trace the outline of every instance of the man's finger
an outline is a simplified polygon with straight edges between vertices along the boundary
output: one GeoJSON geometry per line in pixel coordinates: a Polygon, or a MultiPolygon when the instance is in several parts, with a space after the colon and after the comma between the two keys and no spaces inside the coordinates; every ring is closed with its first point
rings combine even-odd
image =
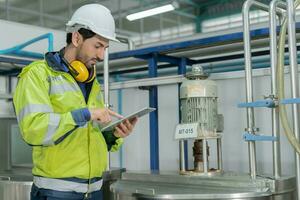
{"type": "Polygon", "coordinates": [[[129,120],[126,120],[122,123],[126,124],[127,129],[131,132],[133,128],[133,127],[129,120]]]}
{"type": "Polygon", "coordinates": [[[123,138],[126,137],[126,135],[123,131],[123,130],[118,127],[116,127],[116,130],[118,134],[118,138],[119,137],[123,138]]]}
{"type": "Polygon", "coordinates": [[[126,125],[124,123],[120,123],[119,126],[120,130],[121,128],[122,130],[125,134],[129,132],[130,131],[126,125]]]}
{"type": "Polygon", "coordinates": [[[112,116],[114,116],[120,119],[123,119],[125,117],[121,115],[116,112],[115,112],[111,110],[107,109],[108,113],[112,116]]]}
{"type": "Polygon", "coordinates": [[[134,127],[138,120],[138,118],[136,117],[132,119],[131,118],[130,122],[133,127],[134,127]]]}

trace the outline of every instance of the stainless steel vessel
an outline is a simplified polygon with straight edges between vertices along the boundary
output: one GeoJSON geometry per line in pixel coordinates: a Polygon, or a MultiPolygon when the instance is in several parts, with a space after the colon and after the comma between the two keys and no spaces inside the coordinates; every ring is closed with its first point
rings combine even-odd
{"type": "Polygon", "coordinates": [[[5,175],[0,175],[0,199],[3,200],[30,200],[30,194],[32,182],[32,176],[19,175],[7,174],[3,174],[5,175]]]}
{"type": "Polygon", "coordinates": [[[184,176],[173,173],[164,174],[138,173],[122,173],[122,179],[112,184],[110,189],[113,191],[115,200],[139,200],[154,199],[158,200],[163,199],[173,200],[177,199],[184,200],[194,199],[205,200],[213,199],[218,200],[295,200],[295,177],[286,177],[276,180],[270,177],[258,177],[252,180],[248,174],[226,173],[219,175],[209,177],[207,176],[184,176]]]}
{"type": "MultiPolygon", "coordinates": [[[[8,173],[0,173],[0,200],[30,200],[30,194],[32,183],[33,178],[28,171],[27,169],[26,172],[29,175],[24,175],[24,170],[22,174],[16,174],[13,170],[8,173]]],[[[112,169],[108,171],[106,171],[103,175],[103,187],[102,185],[104,199],[107,200],[113,199],[113,195],[110,191],[109,188],[112,183],[118,179],[120,179],[121,173],[125,169],[112,169]]],[[[22,173],[22,169],[21,172],[22,173]]]]}

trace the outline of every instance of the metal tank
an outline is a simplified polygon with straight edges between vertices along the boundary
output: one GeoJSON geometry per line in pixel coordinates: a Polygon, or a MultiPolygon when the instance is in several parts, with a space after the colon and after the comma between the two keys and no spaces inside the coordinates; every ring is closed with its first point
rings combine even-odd
{"type": "Polygon", "coordinates": [[[1,159],[0,166],[0,200],[30,200],[30,194],[32,182],[31,168],[29,162],[31,162],[30,149],[30,147],[22,140],[18,130],[17,120],[15,116],[7,115],[2,115],[0,118],[0,155],[1,159]]]}
{"type": "MultiPolygon", "coordinates": [[[[32,183],[33,177],[28,172],[28,175],[24,175],[24,171],[28,171],[28,169],[18,169],[17,172],[13,171],[12,171],[5,173],[0,174],[0,200],[30,200],[30,194],[32,183]]],[[[118,179],[120,179],[121,173],[125,170],[123,169],[111,169],[109,170],[104,172],[103,177],[103,187],[102,185],[104,199],[109,200],[113,199],[113,194],[109,189],[111,184],[118,179]]]]}
{"type": "Polygon", "coordinates": [[[184,165],[184,147],[180,144],[180,167],[178,172],[126,172],[122,174],[122,178],[111,185],[114,200],[158,200],[162,199],[175,200],[208,200],[212,199],[219,200],[293,200],[296,198],[295,193],[296,182],[295,177],[283,177],[275,179],[273,176],[258,175],[255,179],[248,174],[244,174],[232,172],[224,172],[222,168],[222,148],[221,143],[223,126],[223,120],[217,112],[217,86],[214,81],[207,79],[209,77],[204,74],[201,67],[197,65],[192,67],[192,71],[188,73],[180,88],[181,122],[177,125],[175,133],[175,139],[178,139],[181,144],[186,140],[193,140],[194,144],[193,148],[194,166],[190,169],[184,165]],[[216,141],[215,149],[208,147],[208,140],[216,141]],[[215,159],[210,155],[215,155],[216,162],[216,166],[210,165],[210,160],[215,159]],[[210,154],[214,149],[216,153],[210,154]]]}
{"type": "Polygon", "coordinates": [[[178,173],[151,173],[131,172],[122,174],[122,179],[112,184],[111,189],[114,194],[114,200],[148,200],[153,199],[158,200],[162,199],[169,200],[212,200],[210,199],[219,200],[295,200],[295,177],[286,177],[276,180],[270,177],[259,176],[255,179],[251,179],[248,174],[242,174],[226,172],[222,174],[211,176],[188,176],[178,175],[178,173]]]}
{"type": "Polygon", "coordinates": [[[0,199],[3,200],[30,200],[30,194],[32,182],[32,176],[19,175],[7,174],[8,175],[3,174],[5,175],[0,175],[0,199]]]}

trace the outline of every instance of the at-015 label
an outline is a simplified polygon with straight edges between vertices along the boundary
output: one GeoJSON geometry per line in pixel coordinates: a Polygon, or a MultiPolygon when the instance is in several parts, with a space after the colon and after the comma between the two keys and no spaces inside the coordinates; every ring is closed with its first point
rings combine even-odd
{"type": "Polygon", "coordinates": [[[175,139],[183,139],[196,138],[198,133],[197,128],[198,130],[198,123],[191,123],[189,124],[179,124],[176,126],[175,135],[175,139]]]}

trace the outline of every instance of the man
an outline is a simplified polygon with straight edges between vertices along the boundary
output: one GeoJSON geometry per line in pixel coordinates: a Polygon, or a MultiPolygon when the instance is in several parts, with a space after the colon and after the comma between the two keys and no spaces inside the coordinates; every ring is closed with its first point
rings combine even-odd
{"type": "Polygon", "coordinates": [[[109,44],[109,40],[115,40],[115,27],[114,20],[109,10],[100,4],[90,4],[81,7],[74,13],[71,19],[67,24],[67,46],[58,52],[48,52],[43,60],[34,62],[24,68],[20,74],[18,84],[14,96],[14,104],[19,125],[24,140],[33,147],[33,173],[34,179],[31,194],[31,200],[38,200],[101,199],[102,173],[107,169],[107,152],[117,150],[122,143],[122,138],[127,137],[135,125],[137,119],[125,122],[116,127],[114,131],[101,133],[98,124],[104,125],[110,122],[112,116],[120,118],[119,114],[104,108],[100,85],[95,78],[95,65],[97,61],[103,60],[105,50],[109,44]]]}

